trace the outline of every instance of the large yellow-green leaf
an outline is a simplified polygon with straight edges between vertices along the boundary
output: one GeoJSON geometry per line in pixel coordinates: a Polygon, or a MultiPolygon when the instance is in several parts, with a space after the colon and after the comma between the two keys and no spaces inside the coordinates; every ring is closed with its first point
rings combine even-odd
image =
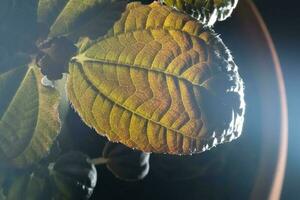
{"type": "Polygon", "coordinates": [[[38,21],[44,24],[50,28],[49,37],[61,36],[65,36],[71,39],[76,41],[79,37],[86,36],[93,38],[100,36],[105,34],[106,32],[119,17],[125,8],[127,0],[40,0],[38,8],[38,21]]]}
{"type": "Polygon", "coordinates": [[[162,0],[160,1],[164,3],[167,5],[175,8],[186,13],[199,20],[203,23],[209,25],[213,25],[217,20],[222,21],[229,17],[236,6],[238,2],[238,0],[162,0]]]}
{"type": "Polygon", "coordinates": [[[60,129],[60,122],[58,112],[59,93],[53,88],[45,87],[41,85],[41,80],[42,76],[38,68],[33,66],[28,67],[19,67],[0,74],[0,155],[2,162],[5,161],[13,164],[19,167],[25,166],[39,160],[47,154],[60,129]]]}
{"type": "Polygon", "coordinates": [[[149,152],[165,152],[175,154],[187,154],[205,151],[218,144],[230,141],[240,136],[243,123],[244,108],[243,83],[230,54],[218,36],[211,29],[205,29],[202,25],[192,18],[166,6],[156,3],[145,5],[138,3],[130,3],[120,20],[116,22],[107,35],[86,47],[71,61],[69,69],[70,73],[67,85],[69,99],[86,124],[96,129],[98,133],[107,136],[110,140],[124,143],[128,146],[149,152]]]}

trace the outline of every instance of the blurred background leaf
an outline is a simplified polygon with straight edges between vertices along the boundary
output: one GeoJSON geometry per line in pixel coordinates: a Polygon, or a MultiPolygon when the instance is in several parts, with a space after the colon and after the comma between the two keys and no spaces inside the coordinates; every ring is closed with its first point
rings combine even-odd
{"type": "Polygon", "coordinates": [[[120,17],[122,12],[125,8],[127,1],[128,0],[64,0],[60,1],[56,0],[40,0],[38,7],[38,21],[44,28],[49,30],[49,37],[65,36],[66,37],[73,40],[75,42],[81,37],[89,37],[92,39],[94,39],[105,34],[115,21],[120,17]]]}
{"type": "Polygon", "coordinates": [[[49,153],[52,144],[60,130],[60,122],[58,110],[59,100],[59,92],[55,89],[41,85],[41,80],[42,76],[38,68],[34,66],[21,66],[0,74],[0,156],[2,160],[18,167],[24,167],[38,161],[49,153]]]}
{"type": "Polygon", "coordinates": [[[133,181],[140,180],[144,178],[148,174],[149,170],[149,162],[150,154],[137,150],[132,149],[122,144],[118,143],[107,142],[103,150],[102,154],[104,159],[106,159],[105,163],[108,169],[118,178],[122,180],[133,181]]]}
{"type": "Polygon", "coordinates": [[[51,165],[49,166],[50,172],[50,177],[54,186],[54,190],[52,194],[54,198],[56,197],[64,199],[87,199],[91,196],[96,185],[97,179],[97,172],[94,164],[89,162],[89,157],[83,153],[75,151],[71,151],[59,157],[53,165],[53,168],[51,165]]]}

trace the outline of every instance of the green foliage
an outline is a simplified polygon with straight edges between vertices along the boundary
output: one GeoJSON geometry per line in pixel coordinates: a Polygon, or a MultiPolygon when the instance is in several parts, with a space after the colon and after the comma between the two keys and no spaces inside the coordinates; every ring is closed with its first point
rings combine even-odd
{"type": "Polygon", "coordinates": [[[198,153],[208,150],[217,145],[238,138],[241,132],[244,111],[243,94],[243,82],[238,73],[237,68],[229,52],[221,40],[212,30],[207,28],[194,19],[173,9],[155,2],[148,5],[143,5],[139,2],[129,3],[126,10],[108,33],[87,45],[82,45],[79,53],[72,58],[69,67],[69,76],[67,84],[68,98],[85,123],[94,128],[99,134],[104,135],[114,142],[121,142],[127,146],[147,152],[151,152],[175,154],[187,154],[198,153]]]}
{"type": "Polygon", "coordinates": [[[86,37],[95,38],[104,35],[107,31],[112,25],[120,16],[120,15],[125,8],[127,1],[125,0],[64,0],[60,1],[56,0],[40,0],[38,8],[38,22],[45,24],[45,26],[49,28],[49,36],[51,37],[64,36],[69,38],[76,42],[79,37],[88,36],[86,37]]]}
{"type": "Polygon", "coordinates": [[[73,151],[75,152],[70,152],[61,156],[55,163],[53,167],[54,168],[50,167],[50,174],[52,181],[54,185],[55,191],[53,195],[63,199],[88,199],[92,194],[97,181],[97,172],[94,164],[89,162],[89,157],[83,153],[73,151]]]}
{"type": "MultiPolygon", "coordinates": [[[[164,0],[166,4],[199,19],[203,24],[187,15],[156,2],[149,5],[137,3],[126,5],[131,0],[1,0],[0,5],[0,167],[0,199],[12,200],[25,199],[35,200],[48,198],[61,199],[89,199],[96,185],[97,173],[94,165],[87,155],[79,152],[73,152],[62,155],[48,170],[49,158],[54,155],[47,157],[51,151],[61,130],[62,123],[60,117],[65,118],[69,107],[65,90],[66,80],[62,73],[68,72],[67,66],[70,60],[70,74],[68,78],[68,96],[75,109],[87,124],[96,129],[98,133],[107,135],[110,139],[141,150],[137,151],[120,144],[107,143],[103,151],[103,158],[93,160],[105,163],[108,169],[117,177],[124,180],[140,180],[148,174],[150,154],[142,151],[165,152],[175,154],[187,154],[204,151],[220,143],[237,138],[240,134],[244,111],[242,82],[230,55],[220,39],[205,25],[212,25],[216,19],[222,20],[229,16],[236,4],[237,0],[194,0],[164,0]],[[44,74],[51,80],[63,79],[55,82],[47,80],[52,87],[47,87],[41,83],[44,74]],[[9,173],[2,169],[2,166],[9,167],[9,173]],[[75,51],[79,54],[72,58],[75,51]]],[[[166,172],[167,176],[177,171],[189,161],[194,167],[185,169],[186,173],[201,175],[206,172],[197,170],[198,159],[187,157],[180,159],[162,158],[162,169],[172,163],[178,163],[166,172]]],[[[141,0],[150,3],[151,0],[141,0]]],[[[182,178],[188,178],[183,173],[182,178]]]]}
{"type": "Polygon", "coordinates": [[[23,167],[33,163],[39,160],[46,155],[49,151],[53,142],[60,130],[60,122],[58,114],[58,110],[59,94],[55,89],[42,86],[41,81],[42,76],[37,67],[33,66],[27,67],[19,67],[0,74],[0,152],[3,159],[16,166],[23,167]]]}
{"type": "Polygon", "coordinates": [[[18,200],[22,199],[27,200],[39,200],[43,198],[44,198],[44,192],[47,188],[46,187],[47,182],[45,181],[47,180],[42,177],[40,177],[33,173],[29,174],[28,172],[16,177],[9,189],[6,200],[18,200]]]}
{"type": "Polygon", "coordinates": [[[132,181],[140,180],[144,178],[148,174],[149,170],[149,160],[150,154],[142,152],[143,151],[134,150],[123,145],[122,144],[107,142],[103,150],[103,158],[108,169],[118,178],[123,180],[132,181]]]}

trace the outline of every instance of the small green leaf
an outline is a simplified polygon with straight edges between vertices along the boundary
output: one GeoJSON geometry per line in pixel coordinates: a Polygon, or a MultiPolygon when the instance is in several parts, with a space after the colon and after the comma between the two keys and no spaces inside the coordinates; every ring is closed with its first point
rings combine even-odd
{"type": "Polygon", "coordinates": [[[27,200],[33,200],[48,199],[48,197],[43,197],[48,186],[48,182],[47,177],[43,177],[33,172],[29,173],[30,172],[25,172],[21,174],[20,174],[14,178],[14,179],[9,187],[7,196],[7,200],[18,200],[22,199],[27,200]]]}
{"type": "Polygon", "coordinates": [[[34,66],[30,66],[28,67],[19,67],[0,74],[0,158],[1,158],[16,166],[21,167],[31,164],[39,160],[48,153],[53,142],[60,130],[60,121],[58,112],[59,94],[55,89],[42,86],[41,81],[42,76],[38,68],[34,66]]]}
{"type": "Polygon", "coordinates": [[[56,0],[40,0],[38,8],[38,21],[46,25],[50,30],[49,37],[65,36],[75,41],[80,37],[86,36],[93,38],[104,35],[106,32],[112,25],[120,16],[122,12],[125,8],[127,1],[125,0],[113,1],[115,0],[64,0],[60,1],[56,0]]]}
{"type": "Polygon", "coordinates": [[[57,160],[53,166],[50,164],[49,168],[50,170],[50,177],[51,177],[54,190],[53,195],[60,199],[88,199],[92,194],[97,182],[97,172],[94,164],[90,163],[88,156],[80,152],[75,151],[71,151],[63,155],[57,160]]]}
{"type": "Polygon", "coordinates": [[[107,142],[104,148],[103,153],[103,159],[106,159],[106,165],[109,170],[118,178],[123,180],[132,181],[140,180],[144,178],[148,174],[149,170],[149,162],[150,154],[142,152],[143,151],[134,150],[123,145],[118,143],[107,142]]]}

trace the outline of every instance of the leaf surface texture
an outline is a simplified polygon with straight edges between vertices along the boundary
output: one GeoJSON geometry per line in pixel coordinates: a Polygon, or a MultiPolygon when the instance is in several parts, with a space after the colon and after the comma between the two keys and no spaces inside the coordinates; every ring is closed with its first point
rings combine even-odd
{"type": "Polygon", "coordinates": [[[97,132],[106,136],[111,140],[121,142],[127,146],[149,152],[163,152],[175,154],[188,154],[205,151],[216,145],[236,138],[240,135],[243,122],[244,107],[243,92],[243,83],[237,72],[237,68],[224,44],[212,30],[208,29],[190,17],[159,3],[153,3],[149,5],[143,5],[139,3],[130,3],[120,20],[116,22],[107,35],[95,41],[73,58],[70,64],[70,75],[68,79],[68,95],[71,102],[86,124],[96,129],[97,132]]]}
{"type": "Polygon", "coordinates": [[[202,23],[206,24],[210,26],[214,24],[217,20],[222,21],[228,18],[232,13],[238,2],[238,0],[162,0],[160,1],[171,7],[173,7],[188,14],[197,19],[202,23]]]}
{"type": "Polygon", "coordinates": [[[106,32],[119,17],[125,8],[127,1],[125,0],[120,0],[116,1],[110,0],[40,0],[38,8],[38,21],[44,25],[49,28],[49,37],[64,36],[75,41],[80,37],[86,36],[93,38],[104,35],[106,32]]]}
{"type": "Polygon", "coordinates": [[[0,74],[0,155],[16,166],[23,167],[39,160],[47,154],[60,129],[60,122],[58,112],[59,93],[55,89],[42,86],[41,81],[42,76],[38,68],[34,66],[28,67],[19,67],[0,74]]]}

